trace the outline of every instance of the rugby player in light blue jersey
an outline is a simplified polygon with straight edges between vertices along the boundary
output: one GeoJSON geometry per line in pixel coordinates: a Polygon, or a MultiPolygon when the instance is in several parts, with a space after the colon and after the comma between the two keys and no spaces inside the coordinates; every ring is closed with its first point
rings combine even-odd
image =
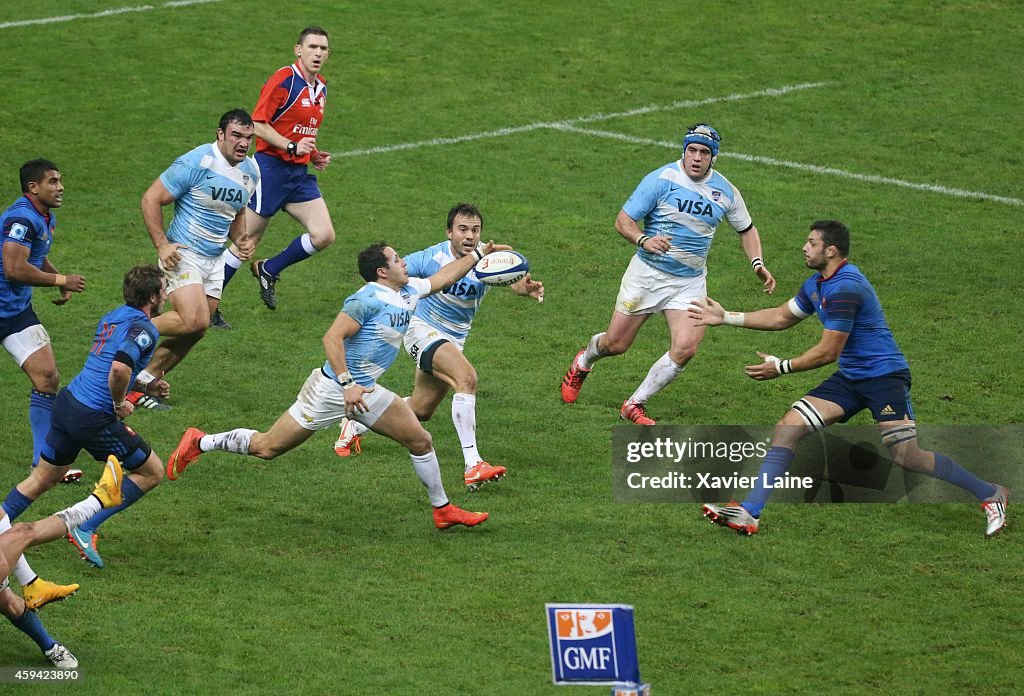
{"type": "Polygon", "coordinates": [[[427,279],[410,278],[406,264],[393,248],[380,241],[359,253],[359,273],[368,284],[345,300],[344,305],[323,338],[327,361],[310,374],[293,404],[266,433],[244,428],[209,435],[194,427],[188,428],[168,461],[167,474],[173,481],[204,452],[215,450],[272,459],[301,445],[319,430],[329,428],[346,416],[407,447],[415,472],[428,491],[436,528],[443,529],[456,525],[475,526],[488,518],[487,513],[470,513],[451,504],[445,492],[430,433],[424,429],[407,403],[377,381],[395,360],[418,302],[463,278],[483,254],[510,247],[495,246],[492,242],[444,267],[427,279]]]}
{"type": "MultiPolygon", "coordinates": [[[[59,168],[51,161],[42,158],[23,163],[19,173],[22,195],[0,215],[0,342],[30,379],[32,387],[29,397],[29,420],[33,438],[32,467],[37,465],[50,423],[50,418],[60,379],[48,333],[33,310],[31,303],[33,286],[58,287],[61,296],[51,301],[59,306],[69,301],[73,293],[84,292],[86,285],[85,277],[76,274],[62,275],[47,257],[58,228],[54,209],[61,207],[64,189],[59,168]]],[[[30,608],[34,609],[74,593],[78,588],[78,584],[60,585],[38,578],[22,557],[13,568],[30,608]]],[[[77,481],[82,471],[69,469],[67,481],[77,481]]],[[[10,525],[6,519],[0,519],[0,533],[10,525]]]]}
{"type": "Polygon", "coordinates": [[[875,290],[858,267],[848,262],[850,236],[847,227],[836,220],[814,221],[803,249],[806,265],[817,272],[803,283],[797,295],[784,305],[750,313],[728,312],[710,297],[695,302],[687,314],[701,326],[727,325],[774,331],[787,329],[815,313],[825,327],[818,343],[797,357],[785,360],[758,351],[763,363],[745,367],[746,374],[755,380],[770,380],[789,373],[815,369],[838,361],[839,370],[796,402],[776,425],[775,434],[752,491],[740,505],[703,505],[704,515],[719,524],[749,535],[759,531],[759,518],[772,489],[765,485],[783,476],[794,458],[796,447],[803,438],[834,423],[846,421],[862,410],[869,409],[894,462],[904,469],[951,483],[976,495],[987,518],[986,537],[994,536],[1006,525],[1007,488],[979,479],[944,454],[922,450],[917,441],[916,423],[910,400],[911,377],[908,364],[891,333],[875,290]]]}
{"type": "Polygon", "coordinates": [[[153,264],[135,266],[125,274],[123,285],[124,304],[103,316],[98,323],[92,345],[83,369],[57,396],[50,427],[39,463],[30,476],[11,489],[3,504],[13,522],[35,501],[58,482],[83,449],[99,462],[113,454],[130,473],[123,482],[123,502],[100,512],[69,533],[68,537],[87,561],[99,569],[105,565],[96,548],[97,528],[108,518],[133,504],[160,483],[163,477],[163,466],[156,452],[134,431],[121,422],[134,411],[134,406],[125,396],[134,384],[152,396],[166,397],[169,390],[167,382],[160,378],[145,380],[144,371],[154,351],[159,334],[150,319],[158,315],[166,297],[166,284],[161,270],[153,264]]]}
{"type": "Polygon", "coordinates": [[[720,135],[707,124],[695,124],[684,135],[682,158],[646,175],[618,214],[614,227],[622,237],[639,248],[623,276],[612,319],[606,331],[593,336],[586,347],[579,351],[562,380],[561,393],[564,403],[575,403],[584,380],[597,360],[627,352],[647,318],[658,313],[664,314],[671,336],[670,350],[656,361],[636,391],[622,403],[620,418],[641,425],[656,424],[646,411],[647,400],[671,383],[694,357],[706,331],[687,317],[686,312],[692,301],[706,296],[707,256],[718,225],[725,220],[738,232],[743,249],[767,293],[773,293],[776,281],[763,263],[760,237],[738,189],[713,168],[719,152],[720,135]]]}
{"type": "MultiPolygon", "coordinates": [[[[473,491],[486,482],[498,480],[506,474],[506,467],[489,465],[479,454],[476,435],[476,398],[477,372],[462,352],[473,320],[488,289],[471,271],[465,278],[443,291],[427,297],[418,304],[404,340],[406,351],[417,363],[414,388],[408,403],[420,421],[428,421],[449,391],[454,390],[451,413],[464,455],[464,483],[473,491]]],[[[475,252],[480,242],[483,224],[482,215],[476,206],[461,202],[448,210],[446,240],[406,257],[409,275],[418,278],[428,278],[445,266],[475,252]]],[[[342,457],[361,450],[360,438],[367,428],[352,420],[342,419],[335,452],[342,457]]],[[[515,294],[543,301],[544,286],[528,275],[509,287],[515,294]]]]}
{"type": "MultiPolygon", "coordinates": [[[[241,214],[261,178],[255,159],[247,156],[254,134],[253,122],[247,111],[236,109],[227,112],[221,117],[215,142],[200,146],[180,157],[156,179],[142,197],[141,206],[144,220],[167,280],[167,291],[173,310],[163,314],[154,322],[164,339],[153,356],[150,375],[169,373],[203,336],[220,301],[224,278],[223,251],[230,241],[235,243],[242,257],[247,258],[253,252],[253,244],[246,234],[246,217],[241,214]],[[174,203],[174,218],[165,233],[162,208],[174,203]]],[[[159,403],[138,392],[133,392],[128,398],[137,404],[152,408],[159,403]]]]}

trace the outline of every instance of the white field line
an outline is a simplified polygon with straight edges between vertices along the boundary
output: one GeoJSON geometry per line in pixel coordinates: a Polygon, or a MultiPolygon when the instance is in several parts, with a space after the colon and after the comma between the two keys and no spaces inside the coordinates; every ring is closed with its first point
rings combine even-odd
{"type": "Polygon", "coordinates": [[[554,122],[538,122],[531,124],[459,136],[435,138],[427,140],[333,153],[333,157],[354,157],[461,143],[569,125],[637,116],[662,111],[676,110],[723,102],[738,101],[752,98],[781,96],[792,92],[821,87],[827,82],[794,84],[778,88],[771,88],[748,93],[728,95],[697,100],[680,101],[665,105],[653,105],[616,113],[600,113],[554,122]]]}
{"type": "MultiPolygon", "coordinates": [[[[770,166],[787,168],[819,174],[841,177],[869,183],[881,184],[934,193],[961,198],[985,200],[1008,205],[1019,206],[1024,205],[1024,200],[986,193],[931,184],[912,182],[885,176],[856,173],[839,169],[760,156],[731,152],[723,152],[721,156],[770,166]]],[[[614,132],[564,125],[552,124],[550,128],[633,143],[665,147],[678,150],[681,143],[652,140],[614,132]]]]}
{"type": "MultiPolygon", "coordinates": [[[[792,92],[826,86],[827,82],[803,83],[742,94],[736,94],[697,100],[687,100],[665,105],[653,105],[616,113],[600,113],[554,122],[541,122],[458,136],[446,137],[333,153],[334,157],[355,157],[462,143],[546,129],[577,133],[633,143],[678,149],[681,142],[668,142],[642,138],[614,132],[580,127],[576,125],[615,119],[632,117],[656,112],[692,108],[714,103],[734,101],[760,97],[782,96],[792,92]]],[[[926,184],[877,175],[856,173],[840,169],[734,152],[723,152],[722,156],[755,163],[844,178],[870,183],[887,185],[967,199],[977,199],[1015,206],[1024,205],[1022,199],[931,184],[926,184]]]]}
{"type": "Polygon", "coordinates": [[[23,20],[0,22],[0,30],[11,28],[38,25],[42,25],[86,19],[96,19],[136,12],[143,12],[161,8],[174,8],[219,2],[222,0],[173,0],[157,5],[144,5],[109,9],[92,13],[75,14],[23,20]]]}

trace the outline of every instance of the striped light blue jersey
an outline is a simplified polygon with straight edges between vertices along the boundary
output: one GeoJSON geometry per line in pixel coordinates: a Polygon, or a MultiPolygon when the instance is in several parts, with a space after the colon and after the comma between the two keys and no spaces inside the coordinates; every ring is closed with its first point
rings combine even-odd
{"type": "MultiPolygon", "coordinates": [[[[344,341],[347,368],[353,378],[360,386],[372,387],[377,380],[394,361],[401,346],[412,315],[421,297],[429,293],[431,288],[428,279],[410,278],[409,283],[397,291],[376,282],[369,283],[346,299],[341,311],[360,324],[360,329],[344,341]]],[[[322,369],[331,378],[337,381],[337,375],[327,360],[322,369]]]]}
{"type": "Polygon", "coordinates": [[[667,253],[660,255],[638,249],[637,254],[643,262],[668,274],[683,277],[699,277],[705,275],[707,256],[718,225],[724,219],[739,232],[746,232],[753,224],[741,194],[726,178],[713,169],[702,181],[695,181],[685,174],[680,160],[666,165],[648,174],[637,187],[622,209],[633,221],[643,221],[644,233],[650,236],[662,235],[670,237],[671,247],[667,253]]]}
{"type": "Polygon", "coordinates": [[[213,142],[200,146],[180,157],[160,175],[160,180],[175,199],[174,216],[167,232],[168,239],[172,242],[185,245],[198,254],[209,257],[220,256],[227,242],[229,227],[237,214],[246,206],[259,181],[260,175],[258,166],[252,157],[247,157],[235,167],[230,164],[213,142]]]}
{"type": "MultiPolygon", "coordinates": [[[[474,268],[463,278],[444,290],[423,299],[416,307],[415,316],[434,328],[464,343],[470,329],[474,317],[488,289],[486,285],[477,279],[474,268]]],[[[428,248],[404,257],[410,277],[427,278],[457,259],[452,253],[450,240],[446,240],[428,248]]]]}
{"type": "MultiPolygon", "coordinates": [[[[52,209],[47,216],[39,213],[26,196],[21,196],[6,210],[0,216],[0,246],[7,244],[19,244],[29,249],[28,263],[40,269],[51,247],[56,226],[56,218],[52,209]]],[[[32,286],[8,279],[3,269],[2,256],[0,256],[0,318],[12,317],[26,310],[31,304],[32,286]]]]}
{"type": "Polygon", "coordinates": [[[827,280],[818,272],[805,281],[789,305],[791,312],[802,318],[816,312],[824,328],[849,334],[839,358],[839,372],[852,381],[870,378],[910,369],[907,361],[896,343],[874,288],[860,270],[854,264],[844,263],[827,280]]]}
{"type": "Polygon", "coordinates": [[[156,346],[159,334],[149,317],[142,310],[126,305],[122,305],[104,316],[98,323],[93,343],[83,369],[70,383],[67,389],[79,402],[91,408],[108,413],[114,413],[109,385],[109,373],[113,362],[121,353],[123,361],[130,361],[132,368],[129,392],[138,373],[149,364],[156,346]]]}

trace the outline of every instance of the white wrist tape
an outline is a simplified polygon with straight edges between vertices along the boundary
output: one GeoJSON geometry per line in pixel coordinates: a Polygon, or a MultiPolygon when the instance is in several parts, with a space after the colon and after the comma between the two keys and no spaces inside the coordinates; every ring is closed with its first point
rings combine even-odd
{"type": "Polygon", "coordinates": [[[725,311],[723,318],[723,325],[735,326],[739,326],[741,327],[745,325],[745,313],[739,312],[731,312],[725,311]]]}

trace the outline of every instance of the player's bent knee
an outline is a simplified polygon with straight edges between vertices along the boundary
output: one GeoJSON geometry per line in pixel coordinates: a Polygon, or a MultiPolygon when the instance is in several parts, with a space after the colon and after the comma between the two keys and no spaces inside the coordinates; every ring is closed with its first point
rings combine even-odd
{"type": "Polygon", "coordinates": [[[628,351],[632,342],[625,339],[609,339],[606,337],[604,344],[601,348],[601,355],[605,357],[621,355],[628,351]]]}
{"type": "MultiPolygon", "coordinates": [[[[24,615],[27,608],[22,598],[14,593],[9,587],[0,590],[0,613],[2,613],[9,619],[17,619],[24,615]]],[[[5,579],[0,584],[9,582],[5,575],[5,579]]]]}
{"type": "Polygon", "coordinates": [[[456,392],[465,393],[475,395],[476,393],[478,381],[476,370],[472,369],[464,375],[460,375],[456,381],[456,392]]]}
{"type": "Polygon", "coordinates": [[[690,361],[698,352],[698,344],[688,345],[678,347],[674,347],[670,349],[669,354],[671,360],[678,365],[684,365],[690,361]]]}
{"type": "Polygon", "coordinates": [[[428,422],[434,414],[436,407],[426,409],[422,407],[411,407],[414,414],[420,422],[428,422]]]}
{"type": "Polygon", "coordinates": [[[326,230],[310,231],[310,240],[315,248],[319,251],[324,249],[331,245],[335,240],[336,236],[333,227],[328,227],[326,230]]]}
{"type": "Polygon", "coordinates": [[[406,445],[411,454],[419,456],[429,453],[433,448],[432,436],[429,432],[420,427],[420,432],[415,434],[407,440],[406,445]]]}
{"type": "Polygon", "coordinates": [[[60,374],[55,365],[54,367],[42,370],[31,375],[32,384],[34,389],[41,392],[49,394],[54,394],[58,391],[60,382],[60,374]]]}

